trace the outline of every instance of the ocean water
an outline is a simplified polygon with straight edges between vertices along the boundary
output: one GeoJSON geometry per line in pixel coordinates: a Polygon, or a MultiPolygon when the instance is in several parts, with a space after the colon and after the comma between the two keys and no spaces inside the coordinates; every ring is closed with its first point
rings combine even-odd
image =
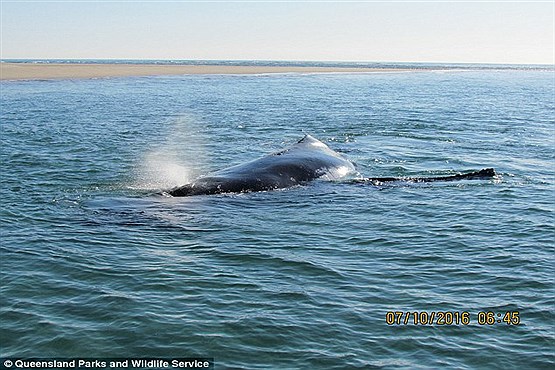
{"type": "Polygon", "coordinates": [[[402,69],[425,70],[467,70],[471,69],[488,70],[526,70],[553,71],[553,66],[542,64],[499,64],[477,63],[440,63],[374,62],[330,61],[287,61],[283,60],[279,61],[269,60],[177,60],[173,59],[169,60],[165,59],[2,59],[0,62],[41,64],[92,64],[146,64],[169,65],[199,65],[266,66],[305,67],[333,67],[366,68],[402,69]]]}
{"type": "Polygon", "coordinates": [[[356,74],[209,75],[1,82],[1,234],[0,357],[214,357],[215,368],[278,369],[341,369],[352,368],[399,369],[546,369],[555,367],[554,203],[555,187],[555,76],[553,70],[466,70],[462,71],[356,74]],[[263,156],[294,143],[308,132],[354,162],[361,176],[438,176],[493,166],[500,175],[491,180],[420,184],[356,185],[341,181],[321,181],[281,191],[174,198],[161,195],[161,191],[184,183],[198,175],[263,156]],[[410,311],[425,319],[446,311],[457,317],[468,311],[469,322],[414,324],[410,311]],[[401,312],[401,320],[392,324],[390,312],[401,312]],[[485,312],[493,312],[494,322],[487,325],[485,312]],[[510,325],[502,320],[507,312],[514,322],[510,325]]]}

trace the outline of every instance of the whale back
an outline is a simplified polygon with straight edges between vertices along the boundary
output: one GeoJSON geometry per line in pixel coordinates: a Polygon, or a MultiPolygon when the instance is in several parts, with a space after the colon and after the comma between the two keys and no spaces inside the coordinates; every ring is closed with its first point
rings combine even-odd
{"type": "Polygon", "coordinates": [[[200,177],[188,184],[171,190],[169,193],[174,196],[225,193],[232,193],[270,190],[291,187],[322,177],[333,180],[343,177],[354,170],[353,164],[334,151],[325,144],[309,135],[305,135],[300,141],[288,148],[249,162],[220,170],[210,175],[200,177]]]}

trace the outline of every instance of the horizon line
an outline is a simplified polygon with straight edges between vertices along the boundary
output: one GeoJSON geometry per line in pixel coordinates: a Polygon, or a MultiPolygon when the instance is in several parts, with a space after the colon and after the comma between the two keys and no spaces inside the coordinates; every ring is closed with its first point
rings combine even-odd
{"type": "Polygon", "coordinates": [[[200,62],[271,62],[294,63],[365,63],[370,64],[374,63],[391,64],[453,64],[474,65],[478,64],[483,65],[524,65],[547,66],[555,67],[555,62],[551,63],[526,63],[504,62],[474,62],[462,61],[458,62],[450,61],[387,61],[377,60],[373,61],[365,60],[328,60],[306,59],[209,59],[193,58],[189,59],[165,58],[62,58],[58,57],[54,58],[17,58],[12,57],[8,58],[0,58],[0,62],[29,61],[119,61],[154,61],[183,62],[187,61],[200,62]]]}

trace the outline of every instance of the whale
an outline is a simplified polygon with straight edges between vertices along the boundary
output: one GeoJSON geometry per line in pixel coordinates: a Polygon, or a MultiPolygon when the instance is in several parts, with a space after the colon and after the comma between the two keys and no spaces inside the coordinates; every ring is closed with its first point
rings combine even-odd
{"type": "Polygon", "coordinates": [[[288,148],[249,162],[227,168],[206,176],[202,176],[185,185],[171,189],[168,193],[173,196],[203,195],[225,193],[240,193],[281,189],[301,185],[318,178],[325,177],[331,180],[337,180],[355,171],[355,166],[348,160],[317,139],[309,135],[305,135],[302,139],[288,148]]]}
{"type": "MultiPolygon", "coordinates": [[[[356,172],[355,165],[350,161],[319,140],[307,134],[295,144],[285,149],[245,163],[226,168],[207,175],[201,176],[188,183],[168,190],[166,194],[176,197],[230,193],[242,193],[266,191],[288,188],[305,184],[317,179],[334,180],[340,180],[356,172]]],[[[347,181],[359,184],[381,185],[385,183],[404,181],[405,182],[423,182],[486,179],[497,175],[492,167],[483,170],[447,176],[433,177],[362,177],[347,181]]]]}
{"type": "Polygon", "coordinates": [[[396,182],[421,183],[434,182],[440,181],[444,182],[466,180],[486,180],[498,176],[494,168],[486,168],[481,170],[464,173],[460,173],[453,175],[429,177],[370,177],[350,180],[353,183],[369,183],[375,185],[381,185],[385,183],[396,182]]]}

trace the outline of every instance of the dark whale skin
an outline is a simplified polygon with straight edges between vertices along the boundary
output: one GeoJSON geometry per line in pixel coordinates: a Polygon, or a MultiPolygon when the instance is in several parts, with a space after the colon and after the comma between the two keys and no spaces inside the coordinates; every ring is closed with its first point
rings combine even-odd
{"type": "Polygon", "coordinates": [[[168,193],[174,197],[228,193],[238,193],[273,190],[286,188],[305,183],[324,176],[330,179],[338,179],[355,170],[354,165],[320,141],[309,135],[307,135],[297,143],[286,149],[246,163],[224,169],[207,176],[200,177],[185,185],[171,189],[168,193]]]}
{"type": "Polygon", "coordinates": [[[494,168],[486,168],[481,170],[467,173],[461,173],[449,176],[427,177],[373,177],[351,180],[352,183],[368,183],[374,185],[378,185],[382,183],[393,182],[411,182],[416,183],[439,182],[457,181],[466,180],[487,180],[498,176],[494,168]]]}
{"type": "MultiPolygon", "coordinates": [[[[286,149],[249,162],[224,169],[207,176],[202,176],[182,186],[174,188],[168,191],[171,196],[180,197],[184,196],[218,194],[223,193],[241,193],[281,189],[303,184],[324,176],[328,179],[335,180],[340,179],[350,173],[355,171],[354,165],[349,161],[323,143],[309,135],[307,135],[297,143],[286,149]]],[[[380,185],[391,182],[411,182],[415,183],[424,182],[471,180],[484,180],[498,176],[493,168],[488,168],[477,171],[447,176],[431,177],[373,177],[354,179],[347,182],[358,184],[380,185]]]]}

